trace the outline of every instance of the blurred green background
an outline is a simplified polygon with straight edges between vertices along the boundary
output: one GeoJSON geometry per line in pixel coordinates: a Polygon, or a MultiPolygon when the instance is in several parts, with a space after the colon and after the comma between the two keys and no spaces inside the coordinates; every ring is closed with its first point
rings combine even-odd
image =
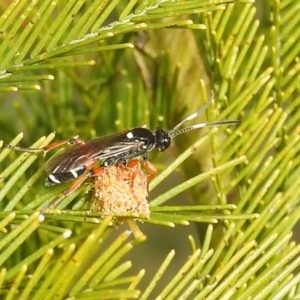
{"type": "MultiPolygon", "coordinates": [[[[300,279],[297,272],[299,245],[291,239],[290,232],[297,234],[299,190],[299,60],[300,50],[298,0],[238,1],[88,1],[69,1],[1,2],[0,33],[1,44],[0,81],[0,139],[8,145],[21,131],[25,135],[17,144],[26,147],[55,131],[55,141],[78,135],[85,140],[146,124],[151,130],[158,126],[169,130],[188,115],[198,110],[214,91],[215,101],[204,114],[192,122],[224,120],[241,120],[240,126],[225,126],[210,135],[206,142],[164,180],[149,195],[149,202],[163,195],[169,201],[154,207],[163,214],[163,205],[180,206],[182,211],[170,211],[166,216],[152,213],[150,219],[137,224],[147,239],[141,245],[131,238],[129,253],[115,256],[115,251],[101,257],[129,226],[123,224],[107,229],[91,247],[91,253],[84,250],[79,264],[72,270],[72,258],[63,261],[67,264],[54,274],[52,269],[62,261],[61,256],[73,243],[82,250],[92,231],[98,230],[101,216],[89,217],[88,209],[91,192],[86,196],[87,184],[63,207],[66,213],[61,215],[46,215],[46,221],[36,226],[24,240],[15,230],[43,203],[55,198],[64,187],[45,188],[43,169],[50,155],[45,158],[4,150],[0,156],[0,189],[1,220],[5,220],[13,210],[18,214],[2,226],[0,263],[9,273],[0,275],[2,299],[17,299],[24,292],[24,299],[36,299],[57,293],[56,299],[156,299],[184,299],[184,291],[189,299],[263,299],[297,299],[300,279]],[[133,263],[128,274],[136,274],[143,268],[147,272],[140,284],[135,277],[127,282],[137,282],[138,288],[118,284],[117,279],[102,280],[107,269],[92,270],[104,257],[110,264],[110,272],[114,271],[115,265],[129,260],[133,263]],[[193,276],[190,269],[185,271],[180,282],[185,285],[182,291],[167,291],[180,268],[198,247],[202,249],[201,258],[211,255],[193,276]],[[54,241],[66,228],[73,231],[71,238],[53,244],[54,254],[41,268],[41,255],[45,255],[47,243],[54,241]],[[162,279],[151,287],[150,282],[171,249],[176,251],[175,258],[162,279]],[[237,210],[211,208],[209,212],[194,208],[193,213],[186,213],[185,206],[237,204],[237,210]],[[175,191],[177,186],[202,174],[207,174],[207,180],[199,178],[181,193],[175,191]],[[93,282],[89,279],[79,288],[80,276],[89,272],[99,278],[93,282]],[[40,271],[37,281],[31,286],[27,275],[40,271]],[[158,220],[177,224],[175,228],[156,224],[158,220]],[[69,281],[62,276],[64,267],[72,277],[69,281]],[[73,215],[74,210],[86,214],[81,218],[73,215]],[[21,271],[25,263],[29,272],[21,271]],[[20,245],[12,250],[13,243],[20,245]]],[[[148,157],[161,173],[187,149],[210,131],[200,129],[178,137],[165,153],[150,153],[148,157]]]]}

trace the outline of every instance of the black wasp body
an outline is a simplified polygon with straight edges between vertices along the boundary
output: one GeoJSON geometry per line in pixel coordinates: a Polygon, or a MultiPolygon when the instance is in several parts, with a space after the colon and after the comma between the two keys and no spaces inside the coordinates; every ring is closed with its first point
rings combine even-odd
{"type": "Polygon", "coordinates": [[[173,138],[188,131],[210,126],[215,126],[229,124],[237,124],[241,121],[219,121],[207,123],[200,123],[184,128],[179,129],[184,123],[195,118],[209,106],[213,99],[213,93],[210,99],[200,110],[183,120],[172,129],[167,131],[159,127],[152,131],[142,127],[135,128],[114,134],[101,137],[86,141],[81,140],[77,137],[67,140],[55,142],[43,148],[38,149],[17,147],[9,145],[5,145],[4,147],[21,151],[32,152],[42,152],[45,154],[49,151],[65,144],[70,144],[68,148],[63,150],[49,162],[46,169],[48,176],[45,181],[45,185],[53,185],[77,179],[52,205],[54,206],[67,196],[77,189],[87,178],[98,175],[104,168],[119,162],[124,163],[132,159],[142,157],[145,159],[145,166],[149,172],[156,175],[156,169],[146,158],[148,152],[154,149],[161,151],[166,150],[170,145],[173,138]]]}
{"type": "Polygon", "coordinates": [[[96,162],[100,161],[100,167],[107,167],[118,162],[127,160],[138,157],[146,157],[147,152],[156,149],[160,151],[163,151],[170,146],[171,139],[168,135],[167,132],[160,128],[153,131],[151,131],[145,128],[134,128],[122,132],[89,140],[85,142],[75,138],[71,139],[68,141],[72,146],[64,150],[50,161],[47,167],[48,176],[45,183],[47,185],[54,185],[74,179],[78,177],[94,166],[96,162]]]}

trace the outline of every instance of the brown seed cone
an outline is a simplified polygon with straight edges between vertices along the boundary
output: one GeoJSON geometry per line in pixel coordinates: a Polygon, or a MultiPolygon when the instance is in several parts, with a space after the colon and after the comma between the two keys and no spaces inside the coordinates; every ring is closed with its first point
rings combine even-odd
{"type": "Polygon", "coordinates": [[[139,161],[134,161],[134,163],[131,162],[129,167],[122,164],[113,165],[103,169],[103,170],[96,178],[93,185],[94,194],[94,198],[92,206],[92,211],[100,211],[106,214],[133,212],[148,216],[150,213],[147,200],[148,192],[148,177],[144,172],[139,161]]]}

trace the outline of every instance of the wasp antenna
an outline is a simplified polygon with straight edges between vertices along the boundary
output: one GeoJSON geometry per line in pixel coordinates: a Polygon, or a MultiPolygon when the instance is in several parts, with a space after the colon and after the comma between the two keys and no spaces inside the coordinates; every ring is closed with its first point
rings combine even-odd
{"type": "Polygon", "coordinates": [[[206,110],[209,105],[210,105],[214,98],[214,93],[211,89],[211,95],[209,99],[201,108],[201,109],[189,116],[185,119],[183,120],[167,133],[171,134],[175,133],[178,128],[182,126],[185,122],[189,121],[195,118],[199,115],[204,111],[206,110]]]}
{"type": "Polygon", "coordinates": [[[238,124],[242,122],[238,120],[225,120],[223,121],[218,121],[207,123],[201,123],[190,126],[169,134],[169,137],[172,139],[177,136],[181,134],[185,133],[189,131],[206,127],[210,127],[223,125],[234,124],[238,124]]]}

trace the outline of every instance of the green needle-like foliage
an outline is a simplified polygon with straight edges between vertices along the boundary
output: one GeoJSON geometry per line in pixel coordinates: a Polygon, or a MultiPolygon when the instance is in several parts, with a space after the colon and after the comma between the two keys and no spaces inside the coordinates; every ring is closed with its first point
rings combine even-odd
{"type": "Polygon", "coordinates": [[[300,243],[293,236],[300,218],[300,145],[299,141],[300,103],[300,24],[298,0],[204,0],[117,1],[113,0],[0,1],[0,93],[0,299],[211,299],[298,299],[300,295],[299,257],[300,243]],[[190,122],[225,120],[240,120],[241,124],[193,131],[175,138],[171,147],[161,154],[150,153],[149,157],[158,169],[158,175],[149,184],[149,201],[150,216],[124,211],[110,215],[91,210],[93,177],[52,209],[42,214],[41,209],[49,206],[71,183],[48,187],[43,186],[47,162],[52,156],[16,151],[3,147],[1,143],[36,148],[43,147],[56,140],[65,139],[78,135],[85,140],[146,124],[151,129],[158,126],[169,129],[200,108],[209,98],[212,89],[215,97],[206,114],[190,122]],[[162,239],[152,247],[150,231],[158,234],[169,226],[169,243],[162,239]],[[179,256],[183,244],[190,244],[190,255],[177,264],[173,259],[179,256]],[[162,244],[167,244],[168,254],[155,257],[162,244]],[[182,225],[194,230],[185,234],[178,233],[182,225]],[[146,251],[136,256],[135,251],[146,244],[146,251]],[[160,263],[156,270],[152,268],[155,263],[160,263]]]}

